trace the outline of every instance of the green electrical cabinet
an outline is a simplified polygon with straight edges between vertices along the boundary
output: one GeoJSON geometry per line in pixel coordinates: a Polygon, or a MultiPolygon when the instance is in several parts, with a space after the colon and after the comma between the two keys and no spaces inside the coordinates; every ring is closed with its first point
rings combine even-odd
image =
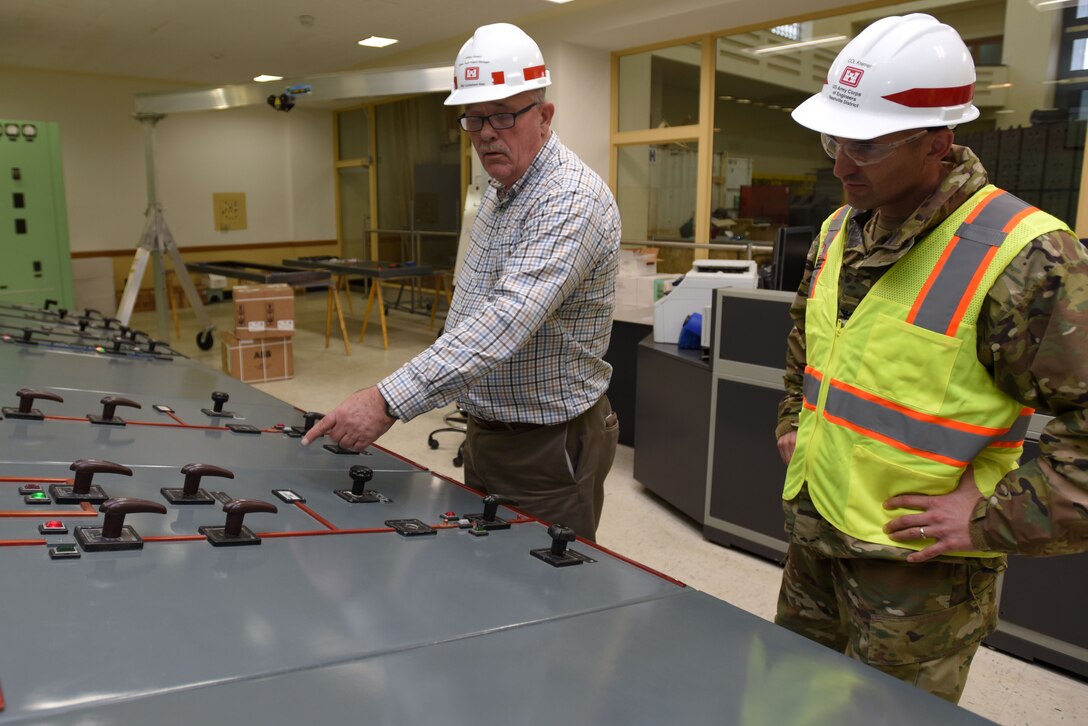
{"type": "Polygon", "coordinates": [[[47,299],[56,300],[61,307],[73,308],[74,296],[58,124],[51,122],[0,120],[0,266],[0,303],[26,303],[42,306],[47,299]]]}

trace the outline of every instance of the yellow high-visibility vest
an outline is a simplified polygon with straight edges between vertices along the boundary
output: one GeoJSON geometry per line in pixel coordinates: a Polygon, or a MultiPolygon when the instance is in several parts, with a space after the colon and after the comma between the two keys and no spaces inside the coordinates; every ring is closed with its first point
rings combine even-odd
{"type": "MultiPolygon", "coordinates": [[[[981,495],[990,496],[999,480],[1017,464],[1032,411],[1000,391],[977,357],[976,324],[985,295],[1011,260],[1033,239],[1047,232],[1068,229],[1062,221],[991,185],[983,188],[893,265],[869,291],[845,324],[840,322],[838,308],[840,270],[850,208],[844,206],[825,221],[806,308],[805,329],[807,363],[796,448],[785,477],[784,499],[793,499],[806,482],[815,507],[837,529],[863,541],[912,549],[923,549],[930,541],[896,543],[883,533],[883,524],[911,510],[885,510],[882,502],[904,492],[937,495],[953,491],[970,463],[981,495]]],[[[968,552],[973,556],[992,556],[998,553],[968,552]]]]}

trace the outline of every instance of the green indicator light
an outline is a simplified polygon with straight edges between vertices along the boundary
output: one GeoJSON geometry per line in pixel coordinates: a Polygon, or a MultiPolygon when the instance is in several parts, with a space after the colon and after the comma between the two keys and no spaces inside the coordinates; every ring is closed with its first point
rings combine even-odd
{"type": "Polygon", "coordinates": [[[38,499],[38,500],[47,498],[47,494],[43,492],[37,492],[30,495],[30,498],[34,499],[38,499]]]}

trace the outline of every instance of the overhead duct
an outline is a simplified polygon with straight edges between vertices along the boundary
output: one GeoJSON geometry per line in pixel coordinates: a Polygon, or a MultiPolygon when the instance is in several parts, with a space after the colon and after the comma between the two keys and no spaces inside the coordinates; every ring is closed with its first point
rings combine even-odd
{"type": "Polygon", "coordinates": [[[207,89],[169,92],[135,94],[136,116],[151,114],[159,115],[183,112],[220,110],[265,104],[271,91],[273,95],[286,94],[296,99],[304,96],[309,101],[332,101],[354,99],[371,99],[390,96],[449,91],[454,73],[453,66],[337,73],[294,80],[287,85],[260,83],[236,84],[207,89]]]}

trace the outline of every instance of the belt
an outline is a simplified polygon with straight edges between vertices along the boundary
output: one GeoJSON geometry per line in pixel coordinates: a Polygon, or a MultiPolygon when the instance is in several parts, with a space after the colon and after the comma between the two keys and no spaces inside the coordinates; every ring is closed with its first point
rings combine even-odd
{"type": "Polygon", "coordinates": [[[523,432],[543,428],[546,424],[531,423],[511,422],[493,421],[481,419],[475,416],[470,416],[473,425],[483,430],[494,431],[523,432]]]}

